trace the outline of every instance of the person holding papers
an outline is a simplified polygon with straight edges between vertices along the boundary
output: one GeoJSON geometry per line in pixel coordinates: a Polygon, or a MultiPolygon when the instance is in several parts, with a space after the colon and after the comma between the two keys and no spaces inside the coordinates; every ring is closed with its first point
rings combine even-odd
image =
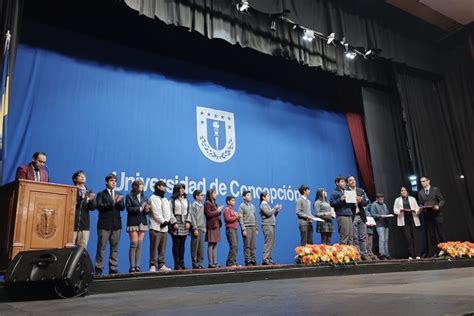
{"type": "Polygon", "coordinates": [[[404,187],[402,187],[400,192],[401,196],[396,199],[394,203],[393,210],[397,216],[397,225],[403,227],[404,235],[407,241],[408,245],[408,251],[409,255],[408,259],[412,260],[415,256],[417,260],[420,259],[419,241],[419,233],[420,221],[418,217],[419,207],[416,199],[408,195],[408,190],[404,187]]]}
{"type": "Polygon", "coordinates": [[[419,191],[418,195],[419,203],[422,207],[423,215],[426,240],[427,256],[430,257],[434,257],[439,253],[439,249],[437,247],[438,243],[445,241],[443,230],[443,216],[442,209],[445,203],[443,196],[438,188],[430,185],[430,179],[426,177],[422,177],[420,181],[423,188],[419,191]]]}
{"type": "Polygon", "coordinates": [[[327,191],[323,188],[319,188],[316,193],[315,201],[314,204],[314,208],[315,216],[320,218],[324,220],[324,222],[317,222],[317,230],[321,235],[321,240],[322,244],[327,244],[328,246],[331,242],[331,236],[334,231],[334,227],[332,221],[332,216],[331,207],[327,200],[327,191]]]}
{"type": "Polygon", "coordinates": [[[388,217],[389,217],[394,215],[389,214],[388,208],[384,202],[384,195],[380,193],[376,193],[376,201],[371,206],[370,212],[372,216],[375,220],[376,226],[376,230],[379,237],[379,253],[380,259],[386,260],[391,258],[389,254],[388,243],[389,236],[388,217]]]}
{"type": "Polygon", "coordinates": [[[356,181],[354,176],[350,176],[345,179],[348,185],[347,189],[344,193],[346,196],[346,202],[351,204],[350,205],[353,215],[352,219],[354,239],[354,244],[359,248],[362,260],[367,261],[371,261],[371,258],[367,250],[367,227],[366,225],[367,219],[364,208],[368,205],[366,196],[364,191],[360,188],[356,186],[356,181]],[[354,198],[354,193],[355,195],[355,201],[354,198]]]}
{"type": "Polygon", "coordinates": [[[352,211],[350,205],[346,201],[345,189],[346,183],[344,176],[338,176],[335,180],[336,187],[331,194],[330,199],[330,206],[334,208],[336,216],[336,221],[338,226],[339,238],[339,244],[353,245],[352,211]]]}
{"type": "Polygon", "coordinates": [[[300,245],[303,246],[307,244],[313,244],[313,228],[312,223],[313,217],[310,211],[311,207],[310,202],[308,198],[310,193],[309,187],[305,185],[301,185],[298,190],[301,195],[296,204],[296,213],[298,220],[298,224],[300,232],[300,245]]]}

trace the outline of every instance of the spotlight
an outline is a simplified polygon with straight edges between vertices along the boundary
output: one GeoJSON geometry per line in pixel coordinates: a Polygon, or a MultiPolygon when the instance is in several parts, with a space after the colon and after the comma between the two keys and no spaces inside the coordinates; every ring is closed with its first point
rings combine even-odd
{"type": "Polygon", "coordinates": [[[335,33],[331,33],[328,37],[327,42],[328,45],[333,43],[335,39],[335,33]]]}
{"type": "Polygon", "coordinates": [[[242,13],[247,11],[250,7],[249,3],[247,2],[249,1],[243,0],[241,1],[237,4],[237,8],[241,13],[242,11],[242,13]]]}
{"type": "Polygon", "coordinates": [[[460,179],[464,179],[465,176],[462,174],[460,175],[460,179]]]}
{"type": "Polygon", "coordinates": [[[276,31],[277,27],[276,26],[276,21],[274,20],[271,21],[270,30],[272,31],[276,31]]]}
{"type": "Polygon", "coordinates": [[[356,56],[356,53],[352,51],[346,51],[345,54],[346,58],[351,59],[349,60],[353,60],[356,56]]]}
{"type": "Polygon", "coordinates": [[[307,41],[312,42],[315,37],[315,32],[311,30],[307,29],[304,29],[304,34],[302,38],[303,38],[303,40],[307,41]]]}

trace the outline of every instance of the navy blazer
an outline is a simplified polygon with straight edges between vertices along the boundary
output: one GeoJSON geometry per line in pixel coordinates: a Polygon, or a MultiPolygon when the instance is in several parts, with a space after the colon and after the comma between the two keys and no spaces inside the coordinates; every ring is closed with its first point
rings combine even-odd
{"type": "MultiPolygon", "coordinates": [[[[117,230],[122,228],[120,212],[125,209],[125,203],[123,200],[119,203],[113,204],[113,201],[107,189],[105,189],[97,194],[96,200],[97,208],[99,212],[99,216],[97,225],[97,229],[110,230],[117,230]]],[[[114,191],[115,196],[121,195],[121,193],[117,191],[114,191]]]]}
{"type": "Polygon", "coordinates": [[[77,192],[76,208],[75,215],[75,222],[74,229],[75,231],[90,230],[90,218],[89,211],[92,211],[96,209],[96,199],[88,202],[87,197],[92,193],[92,189],[86,188],[86,199],[83,199],[79,189],[77,192]]]}
{"type": "Polygon", "coordinates": [[[142,193],[139,203],[137,196],[134,194],[129,193],[126,197],[126,201],[127,219],[127,226],[138,226],[141,224],[148,225],[147,221],[146,214],[140,211],[140,207],[148,202],[148,198],[142,193]]]}

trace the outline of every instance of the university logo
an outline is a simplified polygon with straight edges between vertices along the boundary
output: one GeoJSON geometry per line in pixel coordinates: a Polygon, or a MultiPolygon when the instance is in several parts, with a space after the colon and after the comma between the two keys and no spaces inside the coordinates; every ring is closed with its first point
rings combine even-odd
{"type": "Polygon", "coordinates": [[[234,113],[223,111],[204,107],[196,106],[197,130],[197,141],[201,151],[207,158],[215,162],[222,163],[229,160],[234,155],[236,146],[235,139],[235,132],[234,113]]]}

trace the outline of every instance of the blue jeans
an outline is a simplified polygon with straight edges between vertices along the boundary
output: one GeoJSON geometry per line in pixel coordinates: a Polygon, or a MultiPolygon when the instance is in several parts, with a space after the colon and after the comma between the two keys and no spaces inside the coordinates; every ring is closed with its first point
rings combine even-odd
{"type": "Polygon", "coordinates": [[[376,227],[377,232],[379,239],[379,254],[382,256],[389,256],[388,244],[389,232],[389,228],[387,227],[376,227]]]}

